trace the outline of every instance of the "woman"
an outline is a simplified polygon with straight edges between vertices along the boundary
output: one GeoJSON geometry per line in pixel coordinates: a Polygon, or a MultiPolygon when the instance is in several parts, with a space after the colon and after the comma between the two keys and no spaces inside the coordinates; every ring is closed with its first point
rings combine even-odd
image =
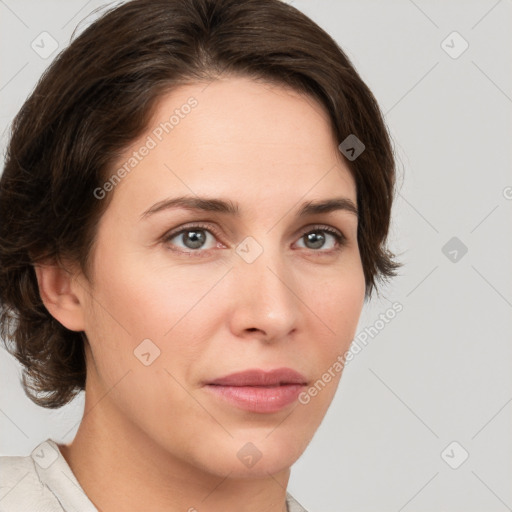
{"type": "Polygon", "coordinates": [[[306,449],[332,401],[365,299],[369,299],[378,281],[392,276],[397,266],[386,246],[394,184],[394,160],[389,137],[375,99],[338,45],[308,17],[279,0],[133,0],[113,9],[89,27],[54,61],[16,117],[0,184],[0,273],[2,338],[25,368],[24,387],[36,404],[59,408],[85,389],[85,412],[74,441],[66,446],[47,439],[27,457],[2,457],[1,468],[5,488],[0,510],[200,511],[304,511],[286,491],[292,465],[306,449]]]}

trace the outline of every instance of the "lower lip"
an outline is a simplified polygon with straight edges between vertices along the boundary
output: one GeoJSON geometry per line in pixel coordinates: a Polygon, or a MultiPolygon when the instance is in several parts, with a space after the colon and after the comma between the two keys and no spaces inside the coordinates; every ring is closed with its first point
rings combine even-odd
{"type": "Polygon", "coordinates": [[[216,395],[242,409],[253,412],[264,413],[272,413],[280,410],[296,401],[298,396],[305,386],[298,384],[291,384],[272,387],[240,386],[207,385],[206,387],[216,395]]]}

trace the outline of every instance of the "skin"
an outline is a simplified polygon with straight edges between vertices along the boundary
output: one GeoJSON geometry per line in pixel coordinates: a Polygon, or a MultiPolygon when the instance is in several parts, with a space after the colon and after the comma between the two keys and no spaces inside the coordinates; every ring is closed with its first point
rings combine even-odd
{"type": "Polygon", "coordinates": [[[302,202],[344,197],[356,203],[356,186],[334,138],[327,113],[313,99],[286,88],[239,77],[227,77],[208,84],[184,85],[162,98],[147,131],[118,162],[120,167],[158,125],[193,95],[199,103],[110,193],[113,199],[99,224],[93,262],[93,278],[91,283],[69,262],[68,271],[55,264],[37,266],[37,276],[43,300],[50,313],[69,329],[86,332],[87,379],[85,413],[73,443],[59,447],[89,498],[102,512],[148,510],[218,512],[227,510],[276,512],[285,510],[285,495],[292,463],[302,454],[323,419],[338,386],[341,371],[306,405],[296,402],[273,414],[247,412],[224,402],[206,391],[202,382],[247,369],[289,367],[301,372],[312,385],[351,345],[364,301],[364,277],[357,240],[357,216],[346,209],[299,218],[296,214],[302,202]],[[141,214],[161,200],[182,195],[221,198],[239,203],[240,218],[224,213],[169,209],[141,219],[141,214]],[[164,241],[163,235],[195,221],[212,226],[202,247],[194,249],[181,234],[164,241]],[[160,349],[160,355],[147,367],[133,354],[138,345],[148,337],[160,349]],[[237,245],[251,235],[264,251],[250,264],[236,253],[237,245]],[[250,468],[242,463],[236,453],[249,441],[261,452],[261,459],[250,468]],[[346,241],[340,246],[334,237],[315,225],[342,231],[346,241]],[[325,236],[324,244],[312,244],[304,234],[311,232],[325,236]],[[204,256],[192,256],[186,252],[202,252],[204,256]]]}

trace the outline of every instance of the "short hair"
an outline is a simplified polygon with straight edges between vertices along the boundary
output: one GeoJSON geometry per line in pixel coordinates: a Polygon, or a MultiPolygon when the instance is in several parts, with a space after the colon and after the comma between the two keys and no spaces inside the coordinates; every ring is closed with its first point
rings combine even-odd
{"type": "Polygon", "coordinates": [[[85,387],[86,367],[84,352],[85,334],[67,329],[51,316],[41,300],[34,265],[44,261],[60,262],[64,258],[78,263],[87,280],[91,278],[91,262],[99,219],[108,206],[113,194],[100,201],[92,193],[103,183],[124,150],[146,130],[160,98],[181,85],[208,82],[225,75],[246,77],[294,89],[318,101],[328,112],[333,134],[339,144],[352,134],[362,141],[366,149],[355,159],[347,158],[347,164],[356,183],[358,215],[357,237],[365,280],[365,299],[369,298],[378,281],[394,276],[399,265],[386,247],[395,182],[395,163],[390,137],[376,100],[340,47],[325,31],[303,13],[280,0],[133,0],[108,10],[80,34],[49,66],[13,120],[0,187],[0,333],[9,351],[23,366],[22,384],[28,396],[37,404],[52,409],[66,404],[85,387]]]}

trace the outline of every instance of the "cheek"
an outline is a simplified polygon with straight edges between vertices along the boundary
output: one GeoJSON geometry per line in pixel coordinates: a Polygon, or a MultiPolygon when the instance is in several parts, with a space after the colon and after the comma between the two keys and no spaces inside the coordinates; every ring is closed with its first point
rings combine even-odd
{"type": "MultiPolygon", "coordinates": [[[[120,374],[123,367],[130,368],[141,363],[135,359],[134,351],[145,340],[150,339],[161,353],[159,362],[175,367],[178,360],[182,362],[182,371],[186,372],[187,362],[200,359],[201,351],[207,348],[207,340],[227,321],[221,305],[232,303],[239,283],[229,286],[232,276],[226,275],[230,265],[221,262],[204,264],[187,262],[170,264],[170,257],[160,252],[152,257],[124,246],[120,238],[111,244],[102,243],[96,256],[96,285],[89,329],[102,344],[95,349],[102,352],[101,360],[111,361],[113,354],[120,374]]],[[[314,357],[321,367],[347,348],[354,336],[364,300],[364,275],[356,248],[350,248],[340,265],[315,267],[309,264],[297,265],[290,274],[291,286],[305,305],[303,318],[310,318],[301,325],[306,332],[304,338],[321,337],[324,341],[314,357]]]]}
{"type": "MultiPolygon", "coordinates": [[[[272,454],[276,461],[298,457],[306,447],[333,399],[340,373],[328,382],[322,377],[349,345],[355,333],[364,298],[364,278],[362,270],[355,257],[337,268],[303,265],[290,272],[290,286],[300,299],[293,303],[300,309],[299,321],[301,333],[291,354],[283,343],[283,354],[303,364],[309,375],[326,383],[313,390],[307,403],[300,403],[288,420],[269,437],[262,436],[260,427],[247,425],[234,416],[215,411],[214,418],[201,407],[199,390],[195,401],[195,390],[188,387],[201,372],[196,368],[211,370],[220,353],[230,355],[229,347],[212,345],[236,309],[237,282],[225,264],[170,264],[160,257],[156,261],[135,253],[116,254],[105,249],[98,259],[102,263],[97,268],[97,288],[92,301],[89,324],[92,335],[91,345],[103,389],[99,396],[108,391],[108,399],[101,403],[113,402],[130,419],[169,451],[188,459],[192,454],[198,464],[207,464],[204,453],[230,454],[221,460],[230,461],[232,453],[248,439],[260,446],[262,452],[272,454]],[[160,351],[159,356],[147,367],[133,353],[144,339],[153,340],[160,351]],[[235,440],[227,439],[216,418],[237,436],[235,440]]],[[[226,461],[225,474],[232,470],[226,461]]]]}
{"type": "Polygon", "coordinates": [[[344,369],[344,357],[354,338],[365,298],[365,282],[364,275],[361,265],[356,263],[352,266],[340,272],[333,272],[332,276],[322,286],[311,288],[308,298],[308,302],[319,321],[313,324],[313,319],[310,326],[316,325],[316,328],[310,327],[311,338],[315,340],[314,344],[308,343],[302,348],[314,371],[314,380],[299,400],[300,406],[304,407],[312,421],[324,416],[333,399],[344,369]]]}
{"type": "Polygon", "coordinates": [[[96,268],[96,286],[94,290],[88,321],[89,328],[88,332],[95,357],[103,366],[118,367],[116,377],[125,369],[139,370],[140,361],[136,359],[139,348],[147,347],[156,354],[159,350],[158,362],[170,368],[180,359],[182,369],[187,367],[187,361],[193,360],[199,356],[202,345],[200,340],[204,339],[214,319],[219,317],[218,291],[214,287],[226,271],[225,266],[221,267],[194,265],[171,265],[160,260],[155,262],[136,254],[117,252],[105,249],[96,259],[103,263],[96,268]],[[144,340],[151,340],[155,347],[144,340]],[[217,309],[210,306],[216,303],[217,309]]]}
{"type": "Polygon", "coordinates": [[[365,280],[362,265],[355,263],[340,270],[334,269],[315,286],[308,286],[303,293],[311,307],[330,329],[331,333],[335,339],[352,337],[355,332],[364,303],[365,293],[365,280]]]}
{"type": "Polygon", "coordinates": [[[326,304],[332,317],[332,322],[335,327],[336,332],[352,338],[355,332],[360,315],[364,302],[365,284],[364,277],[361,271],[361,280],[354,276],[347,280],[338,287],[332,287],[330,291],[330,296],[325,300],[329,302],[326,304]]]}
{"type": "Polygon", "coordinates": [[[315,323],[319,336],[312,335],[317,341],[314,346],[308,346],[306,350],[310,355],[310,360],[315,362],[316,377],[325,380],[322,376],[330,370],[331,374],[326,376],[330,383],[325,390],[321,392],[313,407],[318,407],[322,408],[328,405],[333,397],[335,390],[343,371],[343,366],[339,363],[354,339],[361,312],[364,304],[365,292],[365,280],[361,265],[354,265],[348,270],[335,273],[323,285],[312,289],[308,295],[308,303],[320,321],[315,323]]]}
{"type": "Polygon", "coordinates": [[[96,293],[98,301],[111,316],[110,322],[114,323],[135,341],[150,338],[160,339],[165,336],[186,312],[192,308],[204,292],[208,279],[181,266],[157,263],[142,254],[117,251],[103,250],[103,258],[96,258],[103,263],[96,269],[98,286],[96,293]]]}
{"type": "MultiPolygon", "coordinates": [[[[136,255],[119,257],[112,254],[101,259],[104,265],[96,270],[102,287],[95,292],[98,299],[94,307],[107,324],[103,328],[104,333],[115,331],[117,335],[113,339],[122,340],[133,349],[145,339],[152,339],[157,345],[166,346],[171,338],[181,354],[196,351],[194,340],[201,339],[208,329],[214,329],[222,319],[222,304],[229,304],[237,293],[238,282],[232,288],[228,285],[233,276],[225,275],[230,267],[224,263],[194,264],[171,264],[159,258],[156,262],[136,255]],[[182,338],[190,328],[190,318],[194,318],[192,335],[188,341],[182,338]]],[[[301,300],[312,313],[311,320],[304,325],[305,330],[315,329],[315,325],[327,327],[327,333],[333,334],[333,343],[337,348],[352,341],[364,301],[365,282],[362,267],[357,258],[350,258],[344,266],[317,270],[298,270],[291,276],[292,288],[296,289],[301,300]],[[313,317],[317,318],[321,323],[314,323],[313,317]]]]}

